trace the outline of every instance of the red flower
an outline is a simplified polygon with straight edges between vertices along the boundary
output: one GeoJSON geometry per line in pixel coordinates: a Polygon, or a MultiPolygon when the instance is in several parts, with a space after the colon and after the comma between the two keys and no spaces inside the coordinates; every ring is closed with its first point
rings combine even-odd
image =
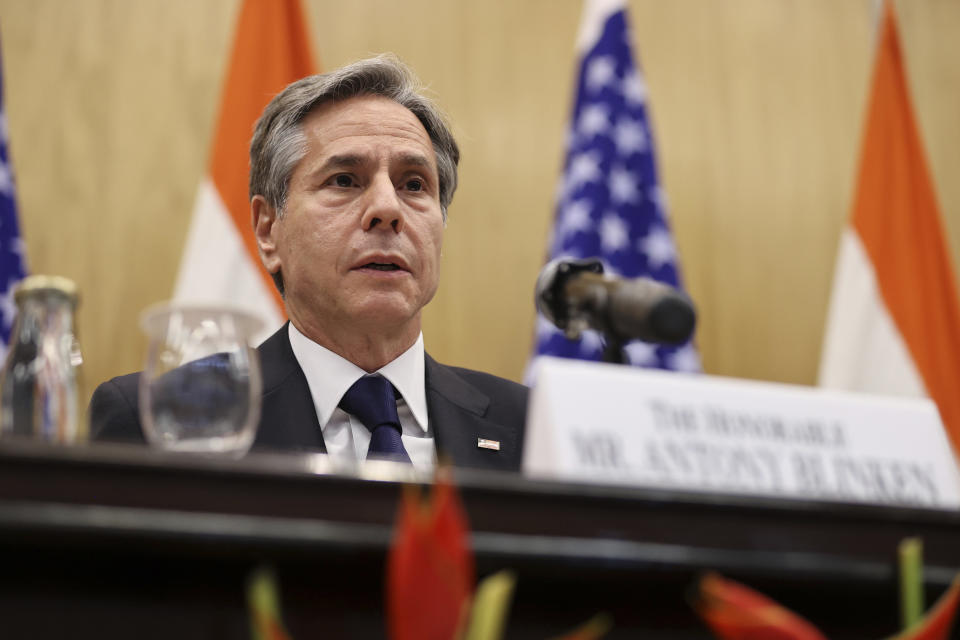
{"type": "Polygon", "coordinates": [[[463,627],[471,600],[474,581],[474,562],[468,543],[468,525],[457,494],[449,479],[449,474],[441,471],[438,475],[431,495],[425,504],[412,486],[403,492],[387,566],[387,618],[389,637],[393,640],[453,640],[463,627]]]}
{"type": "Polygon", "coordinates": [[[825,640],[824,636],[807,621],[764,596],[740,584],[713,574],[709,574],[700,580],[699,599],[695,604],[696,610],[717,637],[723,640],[825,640]]]}

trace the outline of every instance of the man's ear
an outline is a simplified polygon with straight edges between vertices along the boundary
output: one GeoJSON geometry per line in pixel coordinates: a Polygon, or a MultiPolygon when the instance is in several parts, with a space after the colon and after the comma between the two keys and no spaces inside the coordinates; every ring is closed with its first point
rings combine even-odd
{"type": "Polygon", "coordinates": [[[277,239],[280,221],[275,208],[270,205],[262,195],[255,195],[250,201],[252,222],[261,262],[268,272],[272,274],[276,273],[282,268],[277,248],[277,239]]]}

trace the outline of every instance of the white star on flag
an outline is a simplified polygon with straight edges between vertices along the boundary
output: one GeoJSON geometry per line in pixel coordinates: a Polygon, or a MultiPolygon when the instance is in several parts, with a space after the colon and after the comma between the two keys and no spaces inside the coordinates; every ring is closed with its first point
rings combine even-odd
{"type": "Polygon", "coordinates": [[[8,281],[6,289],[0,296],[0,320],[5,328],[9,329],[12,325],[17,311],[14,299],[15,281],[8,281]]]}
{"type": "Polygon", "coordinates": [[[630,363],[635,365],[644,366],[652,364],[656,362],[656,345],[649,343],[635,341],[627,344],[624,348],[628,356],[630,363]]]}
{"type": "Polygon", "coordinates": [[[612,263],[608,260],[603,260],[603,273],[610,277],[624,277],[621,271],[617,269],[616,265],[612,263]]]}
{"type": "Polygon", "coordinates": [[[645,130],[638,122],[625,118],[617,122],[614,129],[613,137],[618,151],[621,155],[628,156],[633,153],[646,151],[647,145],[647,136],[645,130]]]}
{"type": "Polygon", "coordinates": [[[591,330],[586,330],[581,333],[580,348],[580,352],[584,355],[591,355],[602,350],[602,339],[598,332],[591,330]]]}
{"type": "Polygon", "coordinates": [[[610,190],[611,199],[615,202],[620,203],[632,203],[636,201],[639,194],[637,182],[631,172],[621,167],[615,167],[610,170],[608,186],[610,190]]]}
{"type": "Polygon", "coordinates": [[[610,127],[608,108],[602,104],[592,104],[584,107],[579,122],[579,131],[589,138],[606,131],[610,127]]]}
{"type": "Polygon", "coordinates": [[[646,254],[649,265],[655,269],[660,267],[665,264],[672,262],[675,257],[676,253],[675,247],[670,233],[661,227],[656,227],[638,241],[638,249],[646,254]]]}
{"type": "Polygon", "coordinates": [[[25,256],[25,244],[21,236],[16,236],[12,241],[10,247],[10,251],[18,255],[22,260],[25,256]]]}
{"type": "Polygon", "coordinates": [[[667,195],[664,189],[658,184],[657,184],[650,187],[647,193],[649,199],[658,207],[661,214],[666,212],[668,207],[667,195]]]}
{"type": "Polygon", "coordinates": [[[609,252],[613,252],[621,250],[625,248],[629,245],[629,230],[624,220],[615,213],[608,213],[602,218],[600,228],[601,244],[604,251],[609,252]]]}
{"type": "Polygon", "coordinates": [[[701,371],[701,363],[697,352],[691,344],[689,343],[680,348],[675,352],[667,357],[668,363],[671,369],[682,372],[695,373],[701,371]]]}
{"type": "Polygon", "coordinates": [[[558,226],[560,233],[564,236],[589,229],[592,225],[590,216],[591,212],[591,200],[583,198],[569,203],[562,209],[561,217],[559,221],[558,226]]]}
{"type": "Polygon", "coordinates": [[[612,82],[616,77],[616,60],[611,56],[602,56],[596,58],[590,63],[586,73],[586,82],[587,86],[591,91],[596,92],[612,82]]]}
{"type": "Polygon", "coordinates": [[[541,314],[537,314],[536,323],[536,332],[539,339],[545,339],[551,336],[561,333],[562,332],[541,314]]]}
{"type": "Polygon", "coordinates": [[[645,102],[647,95],[647,89],[644,80],[637,73],[628,73],[624,79],[623,84],[623,92],[627,101],[634,105],[640,105],[645,102]]]}
{"type": "Polygon", "coordinates": [[[12,174],[8,164],[0,161],[0,193],[11,198],[13,195],[13,187],[12,174]]]}
{"type": "Polygon", "coordinates": [[[600,161],[597,152],[586,152],[576,155],[571,159],[567,174],[567,179],[568,189],[572,189],[584,184],[598,180],[601,176],[600,167],[600,161]]]}

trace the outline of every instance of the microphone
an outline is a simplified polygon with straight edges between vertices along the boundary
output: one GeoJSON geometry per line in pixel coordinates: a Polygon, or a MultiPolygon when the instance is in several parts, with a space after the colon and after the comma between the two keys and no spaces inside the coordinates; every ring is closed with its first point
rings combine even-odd
{"type": "Polygon", "coordinates": [[[599,330],[615,341],[622,343],[635,339],[647,342],[671,344],[682,344],[691,338],[695,327],[696,314],[691,300],[682,292],[670,286],[648,278],[625,279],[603,274],[603,266],[598,258],[579,260],[558,259],[550,262],[540,271],[535,288],[535,299],[538,310],[571,339],[577,339],[581,331],[589,327],[599,330]]]}

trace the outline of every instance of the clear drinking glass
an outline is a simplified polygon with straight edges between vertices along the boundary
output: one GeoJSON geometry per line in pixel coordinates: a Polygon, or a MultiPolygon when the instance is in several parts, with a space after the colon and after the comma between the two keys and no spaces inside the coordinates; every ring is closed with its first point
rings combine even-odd
{"type": "Polygon", "coordinates": [[[161,305],[145,311],[140,321],[149,341],[146,360],[139,387],[140,413],[145,435],[152,446],[173,451],[243,455],[253,442],[259,417],[262,385],[258,354],[250,345],[250,339],[261,327],[260,321],[250,314],[226,308],[193,306],[161,305]]]}

